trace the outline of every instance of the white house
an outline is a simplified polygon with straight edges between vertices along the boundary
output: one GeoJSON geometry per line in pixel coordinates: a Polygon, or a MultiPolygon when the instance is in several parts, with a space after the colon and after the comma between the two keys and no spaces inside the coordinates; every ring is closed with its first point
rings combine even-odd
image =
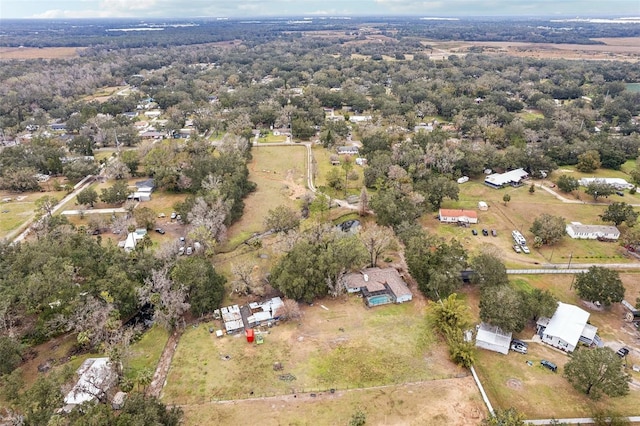
{"type": "Polygon", "coordinates": [[[482,323],[477,327],[476,340],[476,346],[485,349],[504,354],[508,354],[512,337],[512,332],[506,333],[498,327],[483,323],[482,323]]]}
{"type": "Polygon", "coordinates": [[[353,155],[357,155],[359,152],[359,148],[356,146],[340,146],[336,148],[337,153],[341,155],[346,155],[344,154],[353,155]]]}
{"type": "Polygon", "coordinates": [[[507,185],[516,186],[522,185],[522,181],[528,177],[528,173],[521,168],[504,173],[494,173],[489,175],[485,177],[484,183],[489,186],[493,188],[498,189],[503,187],[507,185]]]}
{"type": "Polygon", "coordinates": [[[577,346],[579,342],[589,345],[599,342],[599,338],[596,334],[597,328],[587,323],[590,315],[588,312],[574,305],[558,302],[558,307],[552,318],[547,318],[541,317],[537,322],[537,333],[541,338],[543,342],[557,348],[567,352],[573,352],[577,346]]]}
{"type": "Polygon", "coordinates": [[[618,240],[620,236],[620,232],[617,227],[613,226],[599,225],[584,225],[579,222],[572,222],[566,225],[566,232],[571,238],[578,239],[597,239],[618,240]]]}
{"type": "Polygon", "coordinates": [[[474,224],[478,223],[478,219],[477,212],[472,210],[452,209],[439,209],[439,218],[440,222],[447,223],[465,223],[474,224]]]}
{"type": "Polygon", "coordinates": [[[634,187],[634,185],[621,178],[582,178],[577,181],[582,186],[587,186],[593,182],[605,184],[609,185],[613,187],[618,190],[630,189],[634,187]]]}
{"type": "Polygon", "coordinates": [[[77,371],[79,377],[78,380],[69,393],[65,396],[64,401],[65,406],[62,410],[69,412],[76,406],[86,402],[104,397],[106,393],[115,383],[117,379],[117,375],[107,357],[103,358],[89,358],[84,361],[77,371]]]}

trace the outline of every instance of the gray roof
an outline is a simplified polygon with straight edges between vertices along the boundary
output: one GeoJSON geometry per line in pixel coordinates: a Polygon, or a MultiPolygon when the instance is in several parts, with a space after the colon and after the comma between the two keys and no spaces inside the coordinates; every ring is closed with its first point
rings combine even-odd
{"type": "Polygon", "coordinates": [[[397,298],[408,295],[412,295],[410,290],[396,269],[390,267],[383,269],[377,267],[364,269],[361,273],[352,273],[344,276],[345,284],[348,288],[356,289],[366,287],[369,292],[384,290],[385,288],[384,284],[386,283],[397,298]]]}
{"type": "Polygon", "coordinates": [[[603,225],[586,225],[579,223],[574,223],[566,224],[566,228],[572,228],[575,233],[596,234],[610,234],[619,235],[619,231],[617,227],[613,226],[603,225]]]}

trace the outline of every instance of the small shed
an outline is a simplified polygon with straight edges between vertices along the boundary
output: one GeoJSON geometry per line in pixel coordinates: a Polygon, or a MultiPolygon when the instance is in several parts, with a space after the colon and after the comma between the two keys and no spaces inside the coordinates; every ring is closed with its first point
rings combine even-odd
{"type": "Polygon", "coordinates": [[[482,211],[487,211],[489,207],[487,203],[484,201],[479,201],[478,204],[478,209],[482,211]]]}
{"type": "Polygon", "coordinates": [[[247,328],[249,329],[245,329],[246,338],[248,343],[253,343],[254,341],[255,334],[253,329],[247,328]]]}
{"type": "Polygon", "coordinates": [[[498,327],[486,323],[482,323],[477,327],[476,342],[476,346],[485,349],[504,354],[508,354],[512,337],[512,333],[506,333],[498,327]]]}

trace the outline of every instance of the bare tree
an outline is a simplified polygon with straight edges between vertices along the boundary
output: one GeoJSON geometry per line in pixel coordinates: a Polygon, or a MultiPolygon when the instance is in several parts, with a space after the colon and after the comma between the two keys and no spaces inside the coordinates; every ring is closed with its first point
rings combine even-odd
{"type": "Polygon", "coordinates": [[[138,297],[142,305],[149,303],[154,306],[154,321],[167,330],[173,330],[177,327],[178,322],[189,309],[191,305],[186,301],[188,294],[187,289],[183,286],[175,283],[169,278],[167,268],[159,270],[152,270],[151,278],[145,279],[143,287],[138,288],[138,297]]]}
{"type": "Polygon", "coordinates": [[[395,245],[394,234],[392,229],[388,227],[380,226],[374,223],[372,223],[365,228],[360,234],[359,236],[361,240],[368,252],[370,257],[370,267],[376,267],[379,256],[395,245]]]}
{"type": "Polygon", "coordinates": [[[127,179],[131,177],[129,167],[123,162],[119,158],[115,158],[108,162],[104,170],[104,174],[110,179],[121,180],[127,179]]]}
{"type": "Polygon", "coordinates": [[[242,262],[231,264],[231,270],[235,278],[233,282],[233,288],[235,292],[246,294],[264,295],[264,287],[254,278],[254,272],[256,265],[248,261],[240,261],[242,262]]]}
{"type": "Polygon", "coordinates": [[[364,217],[367,213],[369,209],[369,197],[368,192],[365,186],[363,186],[360,194],[359,203],[359,215],[364,217]]]}
{"type": "Polygon", "coordinates": [[[285,299],[282,306],[280,306],[276,311],[274,315],[284,321],[289,320],[297,320],[301,319],[302,315],[298,302],[292,299],[285,299]]]}
{"type": "Polygon", "coordinates": [[[187,217],[193,228],[202,227],[208,231],[210,237],[219,242],[225,240],[227,228],[224,222],[230,209],[229,205],[230,204],[219,198],[212,203],[208,203],[203,197],[198,197],[187,217]]]}

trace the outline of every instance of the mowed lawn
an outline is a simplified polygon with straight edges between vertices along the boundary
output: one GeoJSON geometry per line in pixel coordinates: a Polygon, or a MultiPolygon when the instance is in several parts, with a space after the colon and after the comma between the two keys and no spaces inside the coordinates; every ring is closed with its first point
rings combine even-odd
{"type": "Polygon", "coordinates": [[[332,388],[340,390],[455,377],[464,372],[450,363],[445,345],[441,343],[425,323],[423,309],[413,302],[403,305],[385,306],[367,310],[360,297],[345,297],[335,300],[324,300],[303,308],[304,316],[301,321],[282,324],[269,329],[263,345],[247,343],[244,333],[216,338],[209,329],[222,327],[218,322],[204,323],[186,330],[177,348],[162,396],[165,402],[171,404],[199,404],[219,400],[238,399],[326,391],[332,388]],[[274,363],[282,363],[282,370],[274,370],[274,363]]]}
{"type": "Polygon", "coordinates": [[[5,238],[15,237],[20,229],[34,216],[36,209],[35,201],[44,196],[52,196],[60,200],[66,196],[66,192],[62,191],[13,193],[6,191],[0,191],[0,239],[5,238]],[[11,201],[3,202],[2,200],[11,198],[11,201]]]}
{"type": "Polygon", "coordinates": [[[442,208],[468,209],[478,211],[479,223],[468,228],[458,226],[451,224],[440,224],[436,217],[438,212],[423,216],[421,223],[429,231],[448,238],[455,238],[467,248],[470,256],[488,249],[494,250],[501,254],[507,267],[536,267],[551,263],[579,263],[623,263],[632,261],[619,244],[602,242],[594,240],[574,240],[567,236],[553,246],[533,247],[533,235],[530,230],[534,220],[544,213],[564,217],[567,223],[576,221],[586,224],[603,224],[598,215],[602,214],[606,207],[598,205],[563,203],[553,195],[539,188],[531,195],[527,185],[517,188],[510,187],[496,190],[483,184],[481,179],[475,179],[460,186],[459,201],[444,200],[442,208]],[[516,254],[512,249],[513,241],[510,232],[515,229],[520,230],[529,243],[531,254],[516,254]],[[498,237],[484,237],[480,231],[484,228],[497,230],[498,237]],[[479,211],[477,205],[479,201],[485,201],[489,206],[488,211],[479,211]],[[509,194],[511,199],[506,205],[503,201],[504,194],[509,194]],[[473,236],[471,229],[476,229],[480,235],[473,236]]]}

